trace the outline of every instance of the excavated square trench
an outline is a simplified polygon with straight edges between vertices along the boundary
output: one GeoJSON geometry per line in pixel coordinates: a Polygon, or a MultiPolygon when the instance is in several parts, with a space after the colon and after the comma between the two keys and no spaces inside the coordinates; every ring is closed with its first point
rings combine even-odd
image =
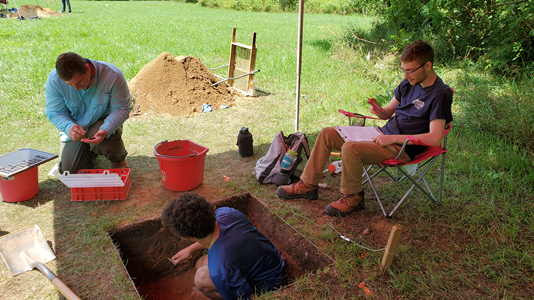
{"type": "MultiPolygon", "coordinates": [[[[189,242],[176,237],[166,228],[162,227],[160,218],[155,218],[133,224],[109,230],[110,235],[121,256],[123,262],[140,295],[150,300],[194,299],[191,293],[195,272],[194,263],[202,254],[201,252],[189,262],[175,266],[168,259],[185,247],[189,246],[189,242]]],[[[217,208],[225,206],[234,208],[245,214],[256,227],[277,247],[286,263],[285,269],[286,277],[284,285],[290,283],[298,276],[324,267],[334,262],[297,231],[283,222],[283,220],[270,212],[268,207],[257,198],[248,192],[240,195],[222,199],[212,202],[217,208]]]]}

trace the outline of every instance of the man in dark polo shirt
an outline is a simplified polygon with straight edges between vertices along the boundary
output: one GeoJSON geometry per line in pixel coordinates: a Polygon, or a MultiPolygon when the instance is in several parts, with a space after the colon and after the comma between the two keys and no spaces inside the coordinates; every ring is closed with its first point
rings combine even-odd
{"type": "MultiPolygon", "coordinates": [[[[384,127],[380,128],[383,134],[375,137],[372,142],[344,141],[333,127],[324,128],[318,136],[310,157],[299,182],[289,185],[279,187],[275,193],[280,197],[286,199],[295,199],[299,198],[318,199],[318,191],[317,187],[332,150],[341,151],[342,158],[342,169],[341,186],[342,198],[327,205],[325,213],[331,216],[343,216],[364,208],[364,192],[362,188],[363,165],[377,164],[387,159],[395,158],[400,151],[402,144],[410,137],[415,138],[430,146],[440,146],[446,124],[450,123],[453,119],[451,110],[452,100],[452,91],[437,75],[433,69],[434,57],[433,48],[427,43],[419,40],[406,47],[401,55],[401,69],[404,73],[404,79],[394,91],[394,96],[386,107],[382,108],[377,102],[370,106],[370,112],[384,120],[389,119],[384,127]]],[[[404,161],[409,161],[425,150],[426,146],[413,145],[409,142],[405,152],[398,159],[404,161]]]]}

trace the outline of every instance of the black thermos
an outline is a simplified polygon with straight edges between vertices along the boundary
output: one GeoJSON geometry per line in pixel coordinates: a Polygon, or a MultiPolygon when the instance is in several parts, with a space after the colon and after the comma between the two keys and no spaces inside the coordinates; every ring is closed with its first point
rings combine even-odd
{"type": "Polygon", "coordinates": [[[240,156],[244,157],[248,157],[253,155],[253,142],[252,133],[249,132],[247,127],[242,127],[237,137],[237,145],[239,148],[239,152],[240,156]]]}

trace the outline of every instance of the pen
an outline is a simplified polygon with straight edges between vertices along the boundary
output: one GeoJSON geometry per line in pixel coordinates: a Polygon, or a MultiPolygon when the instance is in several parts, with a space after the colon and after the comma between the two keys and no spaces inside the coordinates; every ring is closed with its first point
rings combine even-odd
{"type": "Polygon", "coordinates": [[[384,110],[374,101],[377,101],[372,98],[368,98],[368,99],[367,103],[372,105],[376,108],[382,112],[384,112],[384,110]]]}

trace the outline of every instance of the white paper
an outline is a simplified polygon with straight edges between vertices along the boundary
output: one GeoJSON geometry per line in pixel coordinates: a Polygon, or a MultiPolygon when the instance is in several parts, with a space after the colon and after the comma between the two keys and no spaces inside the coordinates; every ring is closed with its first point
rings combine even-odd
{"type": "Polygon", "coordinates": [[[371,126],[335,126],[336,130],[345,141],[358,141],[371,142],[374,137],[381,134],[375,127],[371,126]]]}

